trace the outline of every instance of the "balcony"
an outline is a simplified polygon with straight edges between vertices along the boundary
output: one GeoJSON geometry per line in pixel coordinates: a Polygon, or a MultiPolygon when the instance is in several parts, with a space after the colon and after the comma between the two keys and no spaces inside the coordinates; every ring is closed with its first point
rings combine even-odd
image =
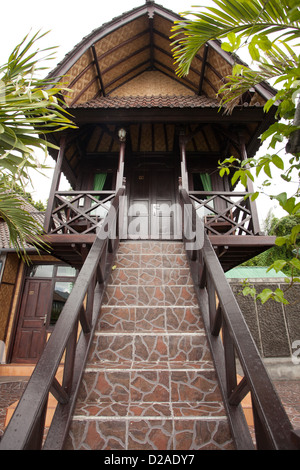
{"type": "Polygon", "coordinates": [[[75,191],[55,191],[53,195],[53,204],[49,203],[46,214],[44,226],[45,236],[45,240],[51,247],[53,255],[59,259],[75,267],[80,268],[91,246],[95,240],[97,234],[110,208],[116,193],[112,190],[102,191],[75,191]]]}
{"type": "Polygon", "coordinates": [[[249,193],[243,192],[227,192],[215,191],[211,192],[199,191],[190,191],[188,196],[193,200],[196,211],[199,216],[203,218],[206,230],[209,235],[258,235],[260,234],[256,208],[252,203],[249,193]]]}

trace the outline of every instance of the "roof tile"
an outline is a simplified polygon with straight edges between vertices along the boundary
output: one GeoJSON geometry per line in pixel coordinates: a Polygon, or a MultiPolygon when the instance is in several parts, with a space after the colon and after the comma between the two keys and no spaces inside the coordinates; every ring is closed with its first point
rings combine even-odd
{"type": "Polygon", "coordinates": [[[176,95],[159,95],[157,96],[129,96],[125,97],[111,96],[101,97],[76,105],[76,104],[71,107],[76,108],[94,109],[105,108],[166,108],[192,108],[219,107],[219,102],[215,99],[205,97],[207,96],[189,95],[185,96],[181,95],[180,96],[176,95]]]}

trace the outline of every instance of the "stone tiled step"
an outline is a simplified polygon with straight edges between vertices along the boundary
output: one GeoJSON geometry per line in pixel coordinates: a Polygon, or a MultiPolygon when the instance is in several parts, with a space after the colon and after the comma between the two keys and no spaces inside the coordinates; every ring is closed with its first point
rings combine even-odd
{"type": "Polygon", "coordinates": [[[94,402],[78,401],[73,419],[79,421],[85,418],[90,419],[103,419],[113,417],[128,418],[132,419],[141,417],[149,419],[156,417],[167,418],[188,418],[186,419],[199,418],[225,418],[225,412],[222,402],[208,402],[203,403],[198,401],[192,402],[181,401],[179,402],[141,402],[137,401],[127,402],[107,400],[108,401],[94,402]]]}
{"type": "Polygon", "coordinates": [[[142,416],[136,415],[132,417],[113,417],[92,419],[84,418],[73,421],[69,436],[65,446],[65,450],[173,450],[234,450],[229,431],[226,416],[217,418],[185,417],[179,418],[155,416],[142,416]]]}
{"type": "MultiPolygon", "coordinates": [[[[118,369],[107,369],[87,368],[83,378],[82,383],[78,397],[78,401],[92,404],[96,404],[118,402],[128,403],[129,405],[133,403],[169,403],[171,408],[173,403],[186,402],[199,403],[203,405],[207,403],[221,403],[221,398],[214,369],[196,369],[190,370],[174,369],[150,369],[136,368],[120,370],[118,369]]],[[[77,409],[75,415],[79,414],[77,409]]]]}
{"type": "Polygon", "coordinates": [[[146,333],[133,333],[123,334],[119,333],[96,334],[93,339],[88,361],[88,365],[100,364],[104,361],[121,363],[123,361],[132,361],[136,362],[141,361],[159,362],[164,361],[176,362],[181,361],[211,361],[211,356],[206,337],[204,334],[175,332],[166,334],[157,332],[154,333],[148,332],[146,333]]]}
{"type": "Polygon", "coordinates": [[[118,255],[131,254],[184,254],[184,247],[182,242],[162,241],[128,241],[120,243],[118,251],[118,255]]]}
{"type": "Polygon", "coordinates": [[[124,285],[115,286],[109,285],[107,288],[103,298],[103,302],[104,306],[174,306],[197,306],[197,298],[195,294],[193,286],[185,285],[180,286],[158,285],[147,285],[143,286],[135,285],[124,285]]]}
{"type": "Polygon", "coordinates": [[[159,307],[139,306],[122,306],[118,307],[114,306],[103,306],[98,323],[97,331],[102,333],[111,332],[117,333],[124,332],[181,332],[200,332],[204,330],[204,327],[200,311],[198,306],[189,306],[169,307],[163,306],[159,307]]]}
{"type": "Polygon", "coordinates": [[[181,267],[179,268],[131,268],[117,269],[113,272],[109,281],[109,285],[137,285],[141,286],[148,285],[192,285],[192,280],[189,268],[185,267],[181,267]]]}
{"type": "Polygon", "coordinates": [[[188,267],[188,263],[185,254],[155,254],[157,253],[149,254],[122,254],[118,253],[115,259],[115,266],[118,268],[138,268],[142,269],[146,268],[150,269],[157,268],[171,268],[188,267]]]}

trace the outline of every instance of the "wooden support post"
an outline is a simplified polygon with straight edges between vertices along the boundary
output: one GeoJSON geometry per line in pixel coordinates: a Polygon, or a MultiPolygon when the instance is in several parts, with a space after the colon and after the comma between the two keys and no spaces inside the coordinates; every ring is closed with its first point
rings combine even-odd
{"type": "Polygon", "coordinates": [[[184,136],[182,132],[179,137],[179,141],[181,158],[181,168],[182,188],[186,190],[188,193],[188,176],[186,158],[186,141],[184,136]]]}
{"type": "Polygon", "coordinates": [[[66,138],[64,135],[60,140],[60,148],[57,160],[54,171],[47,207],[45,215],[44,225],[44,229],[47,234],[50,230],[51,224],[51,218],[53,207],[55,197],[55,193],[59,187],[61,174],[62,166],[66,144],[66,138]]]}
{"type": "Polygon", "coordinates": [[[117,191],[123,186],[124,166],[125,152],[126,138],[126,134],[125,132],[122,128],[119,132],[120,145],[119,158],[119,163],[117,175],[116,186],[116,191],[117,191]]]}
{"type": "MultiPolygon", "coordinates": [[[[260,234],[260,228],[256,202],[251,200],[250,196],[249,201],[252,220],[253,234],[256,235],[260,234]]],[[[239,134],[240,140],[241,158],[242,160],[246,160],[248,158],[246,146],[244,137],[242,133],[239,134]]],[[[247,189],[249,193],[254,193],[254,188],[252,180],[248,177],[247,189]]],[[[248,168],[248,166],[245,167],[248,168]]]]}

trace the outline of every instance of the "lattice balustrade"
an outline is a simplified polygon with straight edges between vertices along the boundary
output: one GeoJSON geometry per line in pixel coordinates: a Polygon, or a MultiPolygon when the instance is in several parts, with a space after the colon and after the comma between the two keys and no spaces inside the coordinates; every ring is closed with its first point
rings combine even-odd
{"type": "Polygon", "coordinates": [[[212,192],[196,191],[190,191],[189,195],[199,216],[203,219],[206,230],[209,235],[255,235],[256,231],[253,226],[253,221],[250,201],[249,194],[244,192],[222,192],[216,191],[212,192]]]}
{"type": "Polygon", "coordinates": [[[74,191],[62,192],[60,191],[55,193],[54,202],[51,217],[50,228],[49,233],[54,234],[87,234],[95,233],[99,229],[111,206],[111,203],[115,195],[115,191],[74,191]]]}

